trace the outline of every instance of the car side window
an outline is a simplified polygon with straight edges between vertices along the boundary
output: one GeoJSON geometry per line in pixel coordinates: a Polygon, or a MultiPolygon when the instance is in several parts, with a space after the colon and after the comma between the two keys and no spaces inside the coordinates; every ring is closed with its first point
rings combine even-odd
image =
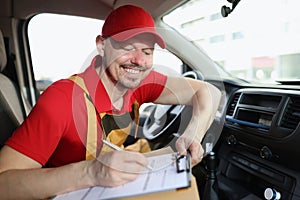
{"type": "MultiPolygon", "coordinates": [[[[31,52],[33,69],[37,88],[41,94],[50,84],[57,80],[71,76],[72,74],[81,72],[88,66],[91,60],[96,54],[96,50],[95,39],[97,35],[101,34],[101,29],[104,21],[94,19],[72,16],[53,14],[39,14],[32,18],[29,23],[28,30],[29,43],[31,52]]],[[[165,49],[159,49],[158,47],[154,54],[154,70],[156,70],[169,75],[177,75],[182,73],[182,61],[177,57],[165,49]]]]}

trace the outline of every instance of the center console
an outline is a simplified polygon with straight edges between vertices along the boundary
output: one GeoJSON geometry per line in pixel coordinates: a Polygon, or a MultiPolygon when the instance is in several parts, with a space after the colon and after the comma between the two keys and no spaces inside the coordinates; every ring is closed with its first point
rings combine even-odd
{"type": "Polygon", "coordinates": [[[275,196],[278,195],[284,200],[295,199],[300,199],[300,175],[299,171],[300,167],[300,142],[300,130],[299,126],[300,118],[300,95],[299,91],[275,89],[263,90],[265,89],[241,89],[236,91],[229,101],[226,113],[226,120],[221,139],[218,143],[221,144],[218,149],[217,155],[219,160],[218,181],[220,189],[225,194],[231,197],[227,199],[265,199],[265,195],[270,195],[273,191],[275,196]]]}

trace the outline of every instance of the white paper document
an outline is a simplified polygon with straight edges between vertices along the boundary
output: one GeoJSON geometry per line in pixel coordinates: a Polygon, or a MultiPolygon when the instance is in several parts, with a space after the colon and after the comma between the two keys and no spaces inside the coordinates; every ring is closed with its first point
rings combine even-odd
{"type": "Polygon", "coordinates": [[[116,187],[99,187],[99,186],[83,189],[68,193],[60,195],[54,198],[54,200],[95,200],[110,199],[133,196],[138,195],[170,190],[189,187],[190,183],[191,174],[190,169],[186,170],[189,166],[188,159],[185,157],[179,160],[177,158],[176,153],[170,153],[166,154],[153,156],[147,158],[149,165],[154,169],[151,172],[145,168],[145,171],[135,180],[126,184],[116,187]],[[182,172],[178,172],[178,168],[183,169],[182,172]]]}

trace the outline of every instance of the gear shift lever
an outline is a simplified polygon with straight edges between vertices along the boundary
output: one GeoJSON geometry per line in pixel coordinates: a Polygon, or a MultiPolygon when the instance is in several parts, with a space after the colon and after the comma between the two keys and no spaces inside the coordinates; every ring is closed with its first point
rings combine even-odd
{"type": "Polygon", "coordinates": [[[216,174],[217,162],[215,154],[213,151],[209,152],[205,158],[206,166],[207,173],[205,186],[204,189],[204,193],[203,197],[200,198],[203,200],[219,200],[218,193],[217,195],[218,190],[217,179],[216,174]]]}

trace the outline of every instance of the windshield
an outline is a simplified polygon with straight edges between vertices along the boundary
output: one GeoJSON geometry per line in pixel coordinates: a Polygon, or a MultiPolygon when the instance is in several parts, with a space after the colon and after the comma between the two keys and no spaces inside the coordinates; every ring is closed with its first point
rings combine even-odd
{"type": "Polygon", "coordinates": [[[171,26],[190,40],[204,49],[209,56],[233,76],[249,81],[275,83],[276,81],[289,80],[296,80],[300,81],[300,13],[298,10],[299,0],[241,0],[231,13],[227,17],[223,17],[221,13],[221,7],[225,5],[231,9],[232,5],[225,0],[221,1],[201,0],[192,0],[178,8],[164,17],[164,22],[171,26]]]}

